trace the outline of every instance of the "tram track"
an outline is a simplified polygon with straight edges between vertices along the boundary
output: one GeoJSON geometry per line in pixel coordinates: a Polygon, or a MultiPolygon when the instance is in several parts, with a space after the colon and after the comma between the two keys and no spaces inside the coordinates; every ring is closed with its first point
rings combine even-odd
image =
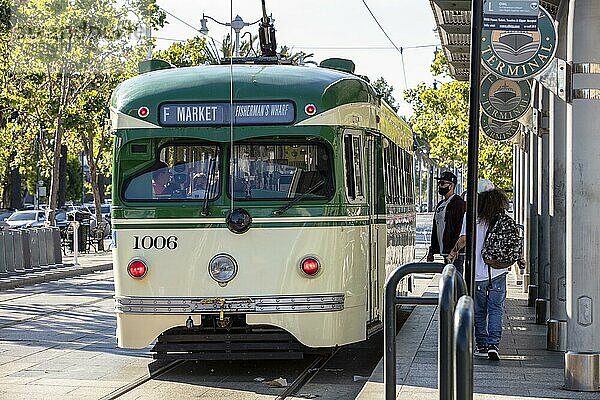
{"type": "Polygon", "coordinates": [[[298,391],[312,380],[338,352],[340,348],[335,348],[331,354],[319,356],[307,367],[299,375],[282,393],[275,398],[275,400],[283,400],[298,393],[298,391]]]}
{"type": "Polygon", "coordinates": [[[151,380],[159,377],[171,371],[186,362],[186,360],[177,360],[166,363],[168,364],[160,367],[144,376],[140,377],[132,382],[119,388],[103,397],[98,400],[112,400],[117,399],[127,393],[141,386],[147,382],[151,380]]]}

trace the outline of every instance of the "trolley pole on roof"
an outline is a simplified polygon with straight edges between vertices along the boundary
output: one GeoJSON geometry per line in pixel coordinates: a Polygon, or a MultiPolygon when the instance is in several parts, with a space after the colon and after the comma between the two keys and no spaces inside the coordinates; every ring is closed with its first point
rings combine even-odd
{"type": "Polygon", "coordinates": [[[468,190],[467,194],[466,227],[466,263],[465,270],[468,293],[474,297],[475,279],[476,253],[476,221],[477,199],[478,159],[479,135],[479,111],[480,83],[481,55],[482,9],[482,4],[483,0],[472,0],[471,42],[470,57],[470,83],[469,106],[469,123],[467,177],[467,184],[468,190]]]}

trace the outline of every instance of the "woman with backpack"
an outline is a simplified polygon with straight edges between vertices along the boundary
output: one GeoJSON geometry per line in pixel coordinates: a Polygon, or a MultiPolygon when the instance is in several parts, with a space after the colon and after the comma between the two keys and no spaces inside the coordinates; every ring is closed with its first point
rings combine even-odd
{"type": "MultiPolygon", "coordinates": [[[[514,223],[506,213],[508,206],[508,199],[502,190],[496,189],[488,179],[478,179],[478,196],[476,238],[475,290],[474,296],[475,308],[475,326],[476,356],[486,356],[492,360],[499,360],[499,347],[502,331],[502,324],[506,294],[506,278],[509,270],[508,266],[516,261],[521,265],[525,264],[521,254],[508,256],[514,258],[510,264],[482,258],[485,243],[489,248],[490,242],[505,242],[495,233],[498,229],[488,232],[489,228],[493,228],[497,224],[514,223]],[[493,231],[495,236],[491,235],[493,231]]],[[[453,259],[466,244],[466,222],[465,217],[459,239],[449,255],[449,259],[453,259]]]]}

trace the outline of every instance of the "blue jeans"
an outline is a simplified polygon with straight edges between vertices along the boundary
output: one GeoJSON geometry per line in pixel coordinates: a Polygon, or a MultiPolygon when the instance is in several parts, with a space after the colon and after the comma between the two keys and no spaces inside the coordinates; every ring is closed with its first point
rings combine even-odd
{"type": "Polygon", "coordinates": [[[458,272],[462,275],[464,276],[464,268],[465,254],[458,254],[458,255],[454,261],[453,260],[453,264],[458,272]]]}
{"type": "Polygon", "coordinates": [[[500,342],[502,331],[502,324],[505,300],[506,298],[506,273],[492,279],[492,286],[488,291],[488,280],[475,282],[475,335],[476,345],[480,347],[485,347],[493,345],[498,346],[500,342]]]}

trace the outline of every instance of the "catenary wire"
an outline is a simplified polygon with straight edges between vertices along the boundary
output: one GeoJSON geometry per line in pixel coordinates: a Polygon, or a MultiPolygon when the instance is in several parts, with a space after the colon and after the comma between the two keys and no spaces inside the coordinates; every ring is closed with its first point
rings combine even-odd
{"type": "Polygon", "coordinates": [[[406,75],[405,65],[402,47],[398,47],[393,41],[382,26],[373,13],[366,2],[366,0],[362,0],[362,2],[376,23],[389,41],[400,54],[401,56],[401,64],[403,72],[403,76],[405,85],[405,88],[408,88],[408,85],[406,75]]]}

